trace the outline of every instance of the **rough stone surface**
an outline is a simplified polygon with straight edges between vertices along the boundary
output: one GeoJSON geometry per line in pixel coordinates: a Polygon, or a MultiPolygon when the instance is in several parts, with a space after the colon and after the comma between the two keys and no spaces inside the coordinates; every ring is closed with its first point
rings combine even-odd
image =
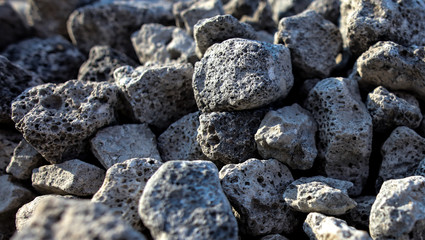
{"type": "Polygon", "coordinates": [[[378,42],[360,56],[357,61],[357,71],[361,78],[359,80],[359,84],[363,85],[382,86],[390,90],[404,90],[415,94],[423,100],[425,96],[425,47],[421,47],[415,46],[407,47],[391,42],[378,42]]]}
{"type": "Polygon", "coordinates": [[[256,39],[256,34],[253,28],[248,24],[244,23],[240,23],[236,18],[231,15],[220,15],[210,18],[206,18],[198,21],[194,27],[194,37],[196,44],[196,52],[199,58],[201,58],[209,47],[216,43],[220,43],[228,39],[235,38],[256,39]]]}
{"type": "Polygon", "coordinates": [[[279,22],[282,18],[292,16],[302,12],[306,9],[313,0],[267,0],[271,6],[271,7],[273,14],[273,19],[276,23],[280,23],[279,22]]]}
{"type": "Polygon", "coordinates": [[[313,0],[307,8],[307,10],[313,10],[315,11],[321,15],[326,19],[330,21],[336,25],[338,25],[338,21],[340,16],[340,0],[313,0]]]}
{"type": "Polygon", "coordinates": [[[258,5],[260,4],[260,0],[227,0],[224,6],[224,11],[228,14],[233,16],[239,19],[245,16],[249,16],[253,14],[254,14],[255,10],[258,9],[258,5]]]}
{"type": "Polygon", "coordinates": [[[14,43],[20,40],[28,35],[28,30],[25,24],[21,19],[18,14],[13,8],[9,1],[2,1],[0,4],[0,32],[2,33],[2,37],[0,39],[0,51],[6,47],[10,44],[14,43]]]}
{"type": "Polygon", "coordinates": [[[260,239],[261,240],[287,240],[289,239],[279,234],[271,234],[266,236],[265,236],[260,239]]]}
{"type": "Polygon", "coordinates": [[[187,114],[196,111],[196,106],[191,85],[193,70],[192,64],[186,64],[176,64],[147,67],[139,67],[135,69],[128,66],[119,68],[114,72],[114,76],[116,83],[124,94],[132,109],[135,117],[138,121],[147,123],[157,128],[164,130],[172,123],[187,114]]]}
{"type": "Polygon", "coordinates": [[[337,26],[325,19],[315,11],[306,11],[294,16],[281,19],[279,23],[279,29],[275,36],[275,44],[283,44],[288,47],[291,53],[292,63],[293,68],[298,70],[299,75],[305,78],[311,78],[318,77],[323,78],[328,77],[333,69],[337,64],[335,59],[342,48],[342,38],[337,26]]]}
{"type": "Polygon", "coordinates": [[[319,176],[313,177],[303,177],[291,183],[286,189],[283,195],[284,200],[295,210],[307,213],[312,212],[317,212],[330,215],[341,215],[345,213],[356,206],[356,202],[348,196],[347,192],[353,185],[351,182],[319,176]]]}
{"type": "Polygon", "coordinates": [[[228,111],[252,109],[264,106],[286,96],[292,87],[294,82],[289,50],[282,45],[276,45],[258,41],[235,38],[211,46],[200,61],[196,63],[193,78],[193,89],[198,108],[203,111],[228,111]]]}
{"type": "Polygon", "coordinates": [[[197,130],[200,124],[199,121],[200,112],[195,112],[184,116],[180,119],[169,126],[158,138],[158,149],[160,153],[162,160],[166,161],[173,160],[207,160],[208,158],[202,153],[202,149],[197,141],[197,130]]]}
{"type": "Polygon", "coordinates": [[[132,66],[136,66],[138,64],[136,62],[124,54],[110,47],[106,46],[94,46],[90,51],[88,60],[82,64],[79,70],[78,76],[78,80],[87,81],[92,81],[99,82],[103,81],[114,82],[113,74],[115,69],[122,66],[128,65],[132,66]]]}
{"type": "Polygon", "coordinates": [[[84,62],[84,57],[78,49],[61,36],[55,36],[44,39],[33,38],[16,43],[8,46],[2,54],[12,62],[12,63],[35,73],[45,82],[53,82],[55,83],[64,82],[77,77],[79,67],[84,62]]]}
{"type": "Polygon", "coordinates": [[[324,240],[331,239],[339,239],[362,240],[372,240],[367,232],[356,229],[347,225],[346,221],[333,217],[329,217],[325,215],[318,213],[309,213],[305,221],[303,228],[305,233],[309,236],[310,239],[324,240]]]}
{"type": "Polygon", "coordinates": [[[140,231],[145,229],[138,213],[138,207],[139,201],[146,183],[155,172],[162,164],[160,161],[150,158],[133,158],[120,163],[116,164],[109,168],[106,174],[103,184],[90,201],[101,203],[107,206],[116,213],[120,215],[124,221],[125,221],[135,229],[140,231]]]}
{"type": "Polygon", "coordinates": [[[0,175],[6,174],[6,169],[9,164],[14,152],[14,150],[22,139],[22,135],[18,132],[10,129],[0,129],[0,175]]]}
{"type": "Polygon", "coordinates": [[[48,161],[52,163],[57,163],[65,160],[74,158],[80,153],[86,139],[93,134],[100,128],[111,123],[114,119],[114,106],[116,103],[118,90],[116,86],[105,82],[100,83],[92,82],[85,82],[72,80],[62,84],[43,84],[25,91],[12,103],[12,119],[16,124],[16,128],[23,133],[24,138],[48,161]]]}
{"type": "Polygon", "coordinates": [[[83,240],[98,239],[110,240],[119,239],[124,239],[145,240],[145,237],[125,223],[120,217],[115,215],[105,206],[99,203],[92,203],[87,200],[78,200],[55,198],[48,198],[41,201],[33,212],[33,216],[29,219],[26,225],[12,238],[13,240],[36,239],[44,239],[48,240],[61,239],[79,239],[83,240]]]}
{"type": "Polygon", "coordinates": [[[354,200],[357,204],[357,206],[349,211],[345,216],[344,216],[348,223],[356,228],[367,229],[369,228],[369,224],[370,212],[373,204],[376,199],[376,196],[359,196],[361,197],[354,198],[354,200]]]}
{"type": "Polygon", "coordinates": [[[340,78],[329,78],[321,81],[310,91],[306,103],[306,108],[310,110],[319,127],[318,128],[319,134],[318,153],[319,166],[328,177],[351,181],[355,187],[350,190],[350,194],[356,195],[360,194],[365,184],[369,174],[369,160],[372,144],[372,120],[365,106],[361,100],[356,80],[340,78]]]}
{"type": "Polygon", "coordinates": [[[15,178],[23,180],[31,178],[32,170],[44,164],[45,162],[42,156],[26,141],[22,140],[14,150],[13,155],[7,168],[6,172],[14,176],[15,178]]]}
{"type": "Polygon", "coordinates": [[[373,239],[421,239],[425,238],[425,204],[423,200],[425,197],[425,177],[419,176],[414,176],[401,179],[389,180],[384,183],[372,207],[370,217],[370,233],[373,239]]]}
{"type": "Polygon", "coordinates": [[[315,136],[317,129],[317,125],[312,115],[306,110],[296,104],[276,110],[268,112],[262,121],[260,126],[255,135],[255,139],[257,144],[257,148],[261,156],[266,159],[269,158],[274,158],[286,164],[293,169],[300,169],[305,170],[311,168],[317,155],[315,136]]]}
{"type": "Polygon", "coordinates": [[[371,1],[367,0],[341,0],[341,20],[340,29],[344,40],[344,44],[349,47],[351,51],[355,56],[359,56],[375,43],[379,41],[386,40],[396,42],[402,45],[406,46],[415,44],[421,46],[425,45],[425,9],[425,4],[421,1],[399,0],[400,1],[382,0],[371,1]]]}
{"type": "Polygon", "coordinates": [[[102,184],[105,175],[105,171],[95,166],[81,161],[77,159],[73,160],[70,160],[63,163],[43,166],[34,170],[31,178],[33,187],[38,191],[42,193],[48,194],[52,193],[64,195],[69,194],[79,196],[90,196],[97,192],[102,184]]]}
{"type": "Polygon", "coordinates": [[[260,31],[263,30],[268,32],[273,33],[275,32],[277,27],[273,19],[272,14],[272,10],[270,4],[268,4],[268,2],[263,0],[258,2],[258,5],[256,9],[252,15],[244,15],[240,20],[241,22],[246,23],[252,26],[256,31],[260,31]]]}
{"type": "Polygon", "coordinates": [[[274,159],[266,160],[251,159],[239,164],[230,164],[226,165],[221,169],[219,174],[222,186],[225,193],[231,204],[240,215],[239,219],[243,227],[242,231],[250,235],[256,236],[274,233],[291,233],[297,227],[298,217],[289,207],[285,202],[281,194],[293,180],[291,172],[285,165],[274,159]]]}
{"type": "Polygon", "coordinates": [[[425,177],[425,158],[420,161],[418,166],[414,174],[414,175],[418,175],[423,176],[425,177]]]}
{"type": "Polygon", "coordinates": [[[146,185],[139,203],[139,213],[145,226],[149,229],[154,239],[238,239],[238,229],[236,220],[232,213],[231,207],[221,187],[216,166],[212,163],[207,161],[170,161],[163,164],[151,178],[146,185]]]}
{"type": "Polygon", "coordinates": [[[126,124],[124,125],[114,126],[103,129],[97,132],[95,137],[90,141],[91,147],[93,153],[103,166],[107,169],[116,163],[120,163],[132,158],[151,158],[161,160],[161,158],[157,148],[156,138],[155,136],[146,124],[126,124]]]}
{"type": "Polygon", "coordinates": [[[231,163],[239,163],[256,156],[256,145],[254,135],[259,126],[264,115],[263,111],[224,112],[202,113],[199,118],[200,124],[198,131],[197,140],[201,147],[203,153],[210,159],[219,161],[226,164],[231,163]]]}

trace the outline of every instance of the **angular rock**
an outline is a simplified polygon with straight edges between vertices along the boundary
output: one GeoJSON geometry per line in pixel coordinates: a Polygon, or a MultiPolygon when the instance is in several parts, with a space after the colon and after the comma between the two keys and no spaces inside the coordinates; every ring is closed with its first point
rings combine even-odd
{"type": "Polygon", "coordinates": [[[357,228],[365,229],[369,229],[369,224],[370,212],[373,204],[377,197],[373,196],[359,196],[361,197],[354,198],[354,200],[357,204],[357,206],[349,211],[345,216],[344,216],[348,223],[353,226],[357,228]]]}
{"type": "Polygon", "coordinates": [[[264,106],[286,96],[292,87],[294,81],[293,77],[289,49],[281,45],[276,45],[258,41],[235,38],[211,46],[200,61],[196,63],[193,78],[193,89],[198,108],[203,111],[228,111],[252,109],[264,106]]]}
{"type": "Polygon", "coordinates": [[[13,8],[9,1],[2,1],[0,4],[0,32],[2,33],[2,37],[0,39],[0,51],[2,50],[10,44],[14,43],[28,36],[28,32],[29,30],[25,24],[19,16],[19,15],[13,8]]]}
{"type": "Polygon", "coordinates": [[[297,215],[291,210],[282,197],[282,193],[293,180],[291,172],[285,165],[274,159],[264,160],[251,159],[239,164],[229,164],[224,166],[220,171],[219,175],[224,192],[232,205],[240,215],[239,219],[243,227],[242,231],[250,235],[255,236],[276,233],[292,233],[297,226],[297,215]]]}
{"type": "Polygon", "coordinates": [[[22,135],[20,133],[13,129],[0,129],[0,175],[6,174],[6,170],[13,156],[14,152],[14,150],[22,139],[22,135]]]}
{"type": "Polygon", "coordinates": [[[106,174],[103,184],[90,201],[101,203],[109,207],[113,211],[122,217],[122,219],[135,229],[141,232],[145,228],[138,214],[138,204],[146,183],[155,172],[162,164],[160,161],[150,158],[133,158],[120,163],[118,163],[109,168],[106,174]]]}
{"type": "Polygon", "coordinates": [[[146,67],[139,67],[135,69],[128,66],[119,68],[114,72],[114,76],[116,83],[124,94],[126,99],[130,104],[136,119],[143,123],[147,123],[159,129],[164,130],[172,123],[187,114],[196,111],[196,106],[191,85],[191,81],[193,72],[193,68],[191,64],[177,64],[146,67]]]}
{"type": "Polygon", "coordinates": [[[33,38],[16,43],[8,46],[2,54],[11,62],[20,67],[35,73],[45,82],[61,83],[77,77],[79,67],[84,62],[84,57],[78,49],[65,39],[62,37],[57,35],[45,39],[33,38]]]}
{"type": "Polygon", "coordinates": [[[312,212],[317,212],[330,215],[342,215],[357,205],[355,201],[349,197],[347,192],[353,185],[351,182],[319,176],[313,177],[303,177],[291,183],[286,189],[283,195],[284,200],[295,210],[307,213],[312,212]]]}
{"type": "Polygon", "coordinates": [[[260,239],[261,240],[288,240],[287,238],[279,234],[271,234],[266,236],[265,236],[260,239]]]}
{"type": "Polygon", "coordinates": [[[257,144],[257,148],[261,156],[266,159],[269,158],[274,158],[294,169],[300,169],[305,170],[311,168],[317,155],[315,136],[317,129],[317,125],[312,115],[306,110],[296,104],[275,110],[268,112],[262,121],[260,126],[255,135],[255,140],[257,144]]]}
{"type": "Polygon", "coordinates": [[[254,135],[259,126],[264,115],[263,111],[259,110],[255,111],[225,112],[202,113],[199,118],[200,124],[198,131],[197,140],[201,147],[203,153],[210,159],[219,161],[226,164],[231,163],[239,163],[256,156],[256,145],[254,135]]]}
{"type": "Polygon", "coordinates": [[[232,213],[231,207],[221,187],[218,175],[218,171],[214,164],[208,161],[170,161],[163,164],[148,181],[143,192],[139,205],[139,214],[143,222],[155,239],[238,239],[238,229],[236,220],[232,213]]]}
{"type": "Polygon", "coordinates": [[[329,239],[339,239],[362,240],[372,240],[367,232],[356,229],[347,225],[346,221],[333,217],[329,217],[325,215],[318,213],[309,213],[304,223],[303,229],[310,239],[324,240],[329,239]]]}
{"type": "Polygon", "coordinates": [[[279,23],[279,22],[282,18],[292,16],[302,12],[306,9],[313,0],[267,0],[271,6],[271,7],[273,14],[273,19],[275,23],[279,23]]]}
{"type": "Polygon", "coordinates": [[[26,141],[22,140],[14,150],[13,155],[7,168],[6,172],[14,176],[15,178],[23,180],[31,178],[32,170],[44,164],[46,162],[41,155],[26,141]]]}
{"type": "Polygon", "coordinates": [[[425,177],[425,158],[420,161],[418,166],[414,174],[414,175],[418,175],[423,176],[425,177]]]}
{"type": "Polygon", "coordinates": [[[273,33],[276,31],[277,27],[272,17],[272,10],[270,4],[266,1],[260,1],[256,9],[252,15],[244,15],[240,20],[241,22],[246,23],[252,26],[256,31],[260,31],[263,30],[268,32],[273,33]]]}
{"type": "Polygon", "coordinates": [[[370,233],[373,239],[423,239],[425,236],[425,204],[423,200],[425,197],[425,177],[419,176],[406,177],[408,178],[389,180],[384,182],[380,191],[377,196],[370,213],[370,233]]]}
{"type": "Polygon", "coordinates": [[[56,194],[65,195],[69,194],[79,196],[90,196],[97,192],[102,185],[105,175],[105,171],[93,165],[89,164],[77,159],[73,160],[70,160],[63,163],[43,166],[33,170],[32,179],[32,186],[41,193],[48,194],[56,194]]]}
{"type": "Polygon", "coordinates": [[[355,57],[359,56],[375,43],[379,41],[393,41],[405,46],[412,45],[416,45],[421,46],[425,45],[425,10],[425,6],[422,1],[416,1],[402,0],[398,1],[384,0],[371,1],[365,0],[341,0],[341,19],[340,30],[344,39],[344,43],[351,51],[355,57]]]}
{"type": "Polygon", "coordinates": [[[94,82],[85,82],[72,80],[62,84],[44,84],[27,90],[20,95],[12,104],[12,119],[16,124],[16,128],[23,133],[25,140],[30,144],[48,161],[52,163],[57,163],[69,159],[75,158],[82,150],[88,137],[95,133],[98,129],[111,123],[115,119],[114,114],[114,106],[117,101],[118,90],[116,86],[105,82],[98,83],[94,82]]]}
{"type": "Polygon", "coordinates": [[[316,77],[323,78],[328,77],[337,64],[335,60],[342,48],[342,38],[337,26],[325,19],[318,13],[310,10],[301,13],[294,16],[281,19],[279,23],[279,29],[275,36],[274,44],[283,44],[288,47],[291,53],[292,63],[293,68],[297,69],[299,75],[304,78],[312,78],[316,77]]]}
{"type": "Polygon", "coordinates": [[[117,163],[121,163],[132,158],[151,158],[161,160],[161,158],[157,149],[156,137],[148,127],[146,124],[126,124],[124,125],[114,126],[105,128],[97,132],[95,137],[90,140],[92,152],[100,162],[106,169],[117,163]]]}
{"type": "Polygon", "coordinates": [[[350,190],[350,194],[356,195],[360,194],[365,184],[369,174],[369,157],[371,152],[372,138],[372,120],[365,106],[361,100],[356,80],[340,78],[329,78],[321,81],[310,91],[306,103],[306,108],[310,110],[319,127],[318,159],[321,170],[329,177],[350,181],[354,183],[354,187],[350,190]]]}
{"type": "Polygon", "coordinates": [[[310,3],[306,10],[313,10],[320,14],[321,15],[326,19],[338,26],[339,22],[338,22],[340,15],[340,0],[315,0],[310,3]]]}
{"type": "Polygon", "coordinates": [[[98,203],[92,203],[87,200],[78,200],[54,198],[47,198],[40,202],[34,211],[33,216],[29,219],[27,224],[12,238],[13,240],[34,239],[44,239],[48,240],[59,239],[79,239],[83,240],[96,239],[103,239],[107,240],[120,239],[124,239],[145,240],[145,237],[125,223],[120,217],[114,214],[105,205],[98,203]]]}

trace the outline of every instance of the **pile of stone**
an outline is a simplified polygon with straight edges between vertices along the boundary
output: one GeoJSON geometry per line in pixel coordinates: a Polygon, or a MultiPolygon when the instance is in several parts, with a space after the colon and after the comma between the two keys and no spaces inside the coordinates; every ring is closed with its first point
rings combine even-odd
{"type": "Polygon", "coordinates": [[[10,1],[0,0],[0,90],[0,240],[43,239],[268,239],[425,239],[425,122],[423,118],[425,95],[425,2],[421,0],[158,0],[76,0],[62,1],[44,0],[10,1]]]}

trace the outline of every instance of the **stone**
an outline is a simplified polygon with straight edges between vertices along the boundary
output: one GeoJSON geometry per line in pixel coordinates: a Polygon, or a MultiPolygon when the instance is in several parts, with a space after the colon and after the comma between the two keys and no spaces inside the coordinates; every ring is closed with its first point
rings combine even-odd
{"type": "Polygon", "coordinates": [[[193,92],[191,85],[191,81],[193,73],[193,69],[192,65],[188,63],[184,64],[177,64],[162,65],[147,67],[139,67],[135,69],[128,66],[119,68],[114,72],[114,76],[116,83],[123,93],[130,105],[137,120],[143,123],[147,123],[156,128],[164,130],[172,123],[187,114],[196,111],[196,103],[194,99],[193,92]]]}
{"type": "Polygon", "coordinates": [[[114,85],[104,82],[86,82],[71,80],[61,84],[44,84],[28,89],[18,96],[12,104],[12,120],[16,123],[16,127],[23,135],[26,141],[34,147],[45,159],[51,163],[58,163],[66,160],[75,158],[82,150],[88,137],[93,135],[97,130],[113,122],[115,118],[114,111],[114,106],[117,101],[118,88],[114,85]]]}
{"type": "Polygon", "coordinates": [[[425,197],[425,177],[419,176],[412,176],[406,178],[389,180],[384,182],[380,190],[372,207],[370,215],[370,233],[373,239],[423,239],[425,236],[425,204],[423,200],[425,197]]]}
{"type": "Polygon", "coordinates": [[[259,41],[265,42],[273,44],[274,40],[274,36],[271,34],[265,31],[261,30],[262,31],[257,31],[256,34],[256,40],[259,41]]]}
{"type": "Polygon", "coordinates": [[[292,65],[294,69],[296,69],[298,74],[305,79],[318,77],[319,78],[325,78],[329,76],[331,72],[337,65],[336,58],[342,49],[342,39],[338,27],[331,22],[325,19],[317,12],[310,10],[290,17],[282,18],[279,23],[278,31],[275,35],[275,44],[283,44],[291,51],[292,65]]]}
{"type": "Polygon", "coordinates": [[[384,0],[371,1],[365,0],[341,0],[341,5],[340,9],[341,13],[340,28],[344,41],[344,45],[347,46],[355,57],[360,56],[363,52],[367,51],[369,47],[379,41],[392,41],[405,46],[412,45],[425,46],[425,32],[422,30],[425,29],[425,6],[422,1],[416,1],[402,0],[398,1],[384,0]]]}
{"type": "Polygon", "coordinates": [[[124,125],[118,125],[105,128],[97,132],[95,137],[90,140],[92,152],[102,165],[107,169],[117,163],[121,163],[132,158],[151,158],[161,160],[161,158],[157,148],[156,138],[155,136],[146,124],[126,124],[124,125]]]}
{"type": "Polygon", "coordinates": [[[414,174],[414,175],[418,175],[423,176],[425,177],[425,158],[420,161],[418,166],[414,174]]]}
{"type": "Polygon", "coordinates": [[[306,9],[307,10],[313,10],[320,14],[324,18],[330,21],[336,25],[337,27],[339,23],[340,11],[340,0],[315,0],[310,3],[306,9]]]}
{"type": "Polygon", "coordinates": [[[199,118],[200,125],[198,129],[197,140],[201,147],[202,151],[209,159],[219,161],[225,164],[234,163],[239,163],[256,156],[256,145],[254,135],[259,126],[264,115],[263,111],[259,110],[255,111],[223,112],[202,113],[199,118]]]}
{"type": "Polygon", "coordinates": [[[248,16],[253,15],[257,8],[258,10],[258,5],[260,4],[260,0],[228,0],[226,4],[224,5],[224,9],[225,13],[233,16],[237,18],[237,19],[241,19],[244,16],[248,16]]]}
{"type": "Polygon", "coordinates": [[[129,65],[134,67],[138,65],[135,61],[124,54],[110,47],[106,46],[95,46],[91,48],[87,61],[82,64],[79,70],[78,76],[78,80],[85,81],[89,81],[102,82],[100,81],[114,82],[113,74],[115,69],[124,66],[129,65]]]}
{"type": "Polygon", "coordinates": [[[276,233],[284,233],[288,234],[293,232],[297,226],[298,219],[296,213],[290,209],[282,197],[282,193],[293,180],[291,172],[285,165],[274,159],[264,160],[260,160],[253,158],[239,164],[226,164],[220,171],[219,175],[224,192],[232,205],[240,215],[239,221],[242,228],[241,231],[249,235],[254,236],[276,233]]]}
{"type": "Polygon", "coordinates": [[[0,39],[0,51],[7,47],[10,44],[15,43],[21,40],[29,35],[29,30],[12,6],[9,1],[2,1],[0,4],[0,32],[2,33],[2,37],[0,39]]]}
{"type": "Polygon", "coordinates": [[[240,23],[236,18],[231,15],[218,15],[213,17],[203,19],[197,22],[194,28],[194,37],[196,45],[196,53],[199,58],[201,58],[209,47],[216,43],[220,43],[228,39],[235,38],[251,39],[256,40],[256,34],[253,28],[248,24],[244,23],[240,23]]]}
{"type": "Polygon", "coordinates": [[[330,217],[322,214],[313,212],[308,214],[303,227],[304,231],[310,239],[324,240],[329,239],[339,239],[362,240],[372,240],[367,232],[360,230],[354,228],[349,226],[346,221],[334,217],[330,217]]]}
{"type": "Polygon", "coordinates": [[[109,168],[106,174],[103,184],[100,188],[94,195],[91,200],[93,202],[101,203],[105,205],[122,217],[122,219],[135,229],[142,232],[145,228],[138,214],[138,207],[140,198],[147,182],[156,171],[163,163],[153,158],[133,158],[120,163],[118,163],[109,168]]]}
{"type": "Polygon", "coordinates": [[[77,77],[79,67],[84,62],[84,57],[78,49],[61,36],[56,35],[45,39],[35,38],[28,39],[8,46],[2,54],[11,62],[20,67],[35,73],[45,82],[61,83],[77,77]]]}
{"type": "Polygon", "coordinates": [[[292,104],[294,105],[281,108],[275,111],[270,111],[267,113],[262,121],[260,126],[255,135],[255,139],[258,151],[263,158],[274,158],[286,164],[293,169],[298,169],[305,170],[311,168],[317,155],[315,136],[317,129],[317,125],[312,115],[306,110],[301,107],[297,104],[292,104]]]}
{"type": "Polygon", "coordinates": [[[200,112],[196,112],[185,115],[181,118],[169,126],[158,138],[158,149],[160,153],[161,157],[163,161],[176,160],[208,160],[208,158],[204,155],[200,146],[197,140],[197,130],[200,124],[199,121],[200,112]]]}
{"type": "Polygon", "coordinates": [[[212,46],[207,51],[202,59],[196,63],[193,78],[193,89],[196,101],[199,109],[204,112],[221,111],[230,111],[252,109],[265,106],[279,99],[286,97],[293,85],[294,79],[292,73],[292,67],[290,59],[290,52],[285,46],[237,38],[233,38],[212,46]]]}
{"type": "Polygon", "coordinates": [[[303,177],[292,182],[286,189],[283,194],[284,199],[294,210],[306,213],[315,212],[331,215],[342,215],[357,205],[355,201],[348,196],[348,190],[354,185],[350,182],[321,176],[316,176],[312,177],[303,177]]]}
{"type": "Polygon", "coordinates": [[[369,224],[370,212],[373,204],[376,199],[376,196],[360,196],[352,199],[357,203],[357,206],[349,211],[344,217],[349,224],[357,228],[365,229],[369,229],[369,224]]]}
{"type": "Polygon", "coordinates": [[[170,161],[163,164],[148,181],[146,185],[139,203],[139,214],[144,224],[148,228],[154,239],[238,239],[238,229],[236,220],[232,213],[231,207],[221,187],[217,169],[215,165],[208,161],[170,161]]]}
{"type": "Polygon", "coordinates": [[[292,16],[302,12],[314,1],[318,1],[316,0],[267,0],[267,1],[271,6],[271,7],[273,14],[273,19],[277,25],[282,18],[292,16]]]}
{"type": "Polygon", "coordinates": [[[419,127],[423,117],[420,108],[419,103],[414,96],[405,94],[405,96],[397,96],[397,93],[391,93],[385,87],[380,86],[380,87],[375,88],[373,92],[369,93],[366,102],[366,106],[372,118],[372,120],[374,131],[381,132],[386,132],[391,131],[398,126],[406,126],[413,129],[419,127]]]}
{"type": "Polygon", "coordinates": [[[355,185],[350,191],[350,195],[359,195],[367,180],[369,173],[369,158],[371,153],[372,143],[372,120],[365,106],[361,101],[357,81],[345,78],[329,78],[318,82],[308,95],[305,106],[312,114],[318,125],[318,168],[329,177],[350,181],[355,185]]]}
{"type": "Polygon", "coordinates": [[[10,174],[16,178],[22,180],[31,179],[32,170],[39,167],[45,163],[45,161],[41,155],[26,141],[22,140],[14,150],[13,155],[8,166],[7,167],[6,172],[10,174]]]}
{"type": "Polygon", "coordinates": [[[252,15],[244,15],[240,20],[241,22],[246,23],[250,25],[257,31],[261,31],[263,30],[268,32],[273,33],[275,32],[277,27],[272,17],[272,10],[270,4],[266,1],[260,1],[256,9],[252,15]]]}
{"type": "Polygon", "coordinates": [[[34,169],[31,178],[33,187],[39,192],[45,194],[54,194],[67,195],[69,194],[83,197],[86,196],[90,196],[96,193],[102,185],[105,175],[105,171],[102,169],[77,159],[76,159],[57,164],[47,165],[34,169]]]}
{"type": "Polygon", "coordinates": [[[287,240],[289,239],[279,234],[271,234],[266,236],[265,236],[260,239],[261,240],[287,240]]]}
{"type": "Polygon", "coordinates": [[[407,47],[391,42],[379,42],[371,47],[358,58],[356,63],[357,67],[357,71],[361,78],[359,78],[359,84],[362,86],[382,86],[392,91],[403,90],[417,95],[421,100],[425,100],[425,90],[423,90],[425,86],[425,47],[413,46],[407,47]]]}
{"type": "Polygon", "coordinates": [[[98,203],[92,203],[88,200],[79,200],[55,198],[48,198],[41,201],[35,209],[32,216],[27,223],[18,233],[14,235],[13,240],[34,239],[44,239],[48,240],[59,239],[79,239],[83,240],[96,239],[103,239],[107,240],[120,239],[126,239],[143,240],[147,239],[143,235],[132,228],[127,224],[118,216],[114,214],[105,205],[98,203]]]}
{"type": "Polygon", "coordinates": [[[6,129],[1,129],[0,127],[0,175],[2,175],[6,174],[6,170],[13,156],[14,152],[14,150],[22,139],[22,135],[18,132],[15,130],[10,128],[6,129]]]}

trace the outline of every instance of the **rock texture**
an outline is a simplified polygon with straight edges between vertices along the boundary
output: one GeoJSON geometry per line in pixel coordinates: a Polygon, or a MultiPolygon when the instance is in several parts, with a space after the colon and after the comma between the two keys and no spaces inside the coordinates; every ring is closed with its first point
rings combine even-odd
{"type": "Polygon", "coordinates": [[[292,16],[302,12],[306,9],[313,0],[268,0],[266,1],[270,3],[273,15],[273,19],[276,23],[280,23],[279,22],[282,18],[292,16]]]}
{"type": "Polygon", "coordinates": [[[13,8],[9,1],[2,1],[0,4],[0,32],[2,33],[2,37],[0,39],[0,51],[2,50],[10,44],[14,43],[28,36],[28,28],[19,16],[19,15],[13,8]]]}
{"type": "Polygon", "coordinates": [[[414,174],[414,175],[418,175],[423,176],[425,177],[425,158],[423,159],[419,162],[419,163],[417,168],[414,174]]]}
{"type": "Polygon", "coordinates": [[[8,129],[8,130],[4,129],[0,129],[0,175],[6,174],[6,170],[14,153],[14,150],[22,139],[22,135],[18,132],[15,130],[8,129]]]}
{"type": "Polygon", "coordinates": [[[340,14],[340,0],[313,0],[307,8],[307,10],[313,10],[320,14],[321,15],[326,19],[338,26],[340,14]]]}
{"type": "Polygon", "coordinates": [[[287,238],[279,234],[271,234],[266,236],[265,236],[260,239],[261,240],[288,240],[287,238]]]}
{"type": "Polygon", "coordinates": [[[26,141],[22,140],[14,150],[13,155],[8,166],[7,167],[6,172],[10,174],[16,178],[23,180],[31,178],[32,170],[44,164],[46,162],[41,155],[26,141]]]}
{"type": "Polygon", "coordinates": [[[193,80],[193,89],[198,108],[203,111],[232,111],[237,110],[252,109],[264,106],[286,96],[293,85],[293,77],[289,50],[284,46],[249,40],[236,38],[227,40],[219,44],[214,45],[210,47],[201,60],[195,64],[193,80]]]}
{"type": "Polygon", "coordinates": [[[376,199],[376,196],[372,196],[366,195],[368,196],[363,196],[357,197],[353,199],[357,204],[357,206],[349,211],[344,217],[350,225],[355,226],[353,227],[364,229],[368,229],[369,227],[369,223],[370,213],[372,206],[376,199]]]}

